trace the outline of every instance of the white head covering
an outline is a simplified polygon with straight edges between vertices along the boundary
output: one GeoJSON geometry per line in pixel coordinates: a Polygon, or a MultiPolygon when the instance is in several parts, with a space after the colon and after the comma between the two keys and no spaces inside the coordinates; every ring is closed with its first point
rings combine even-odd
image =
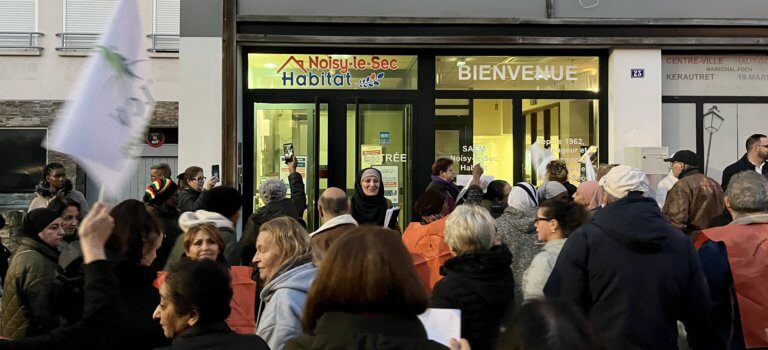
{"type": "Polygon", "coordinates": [[[562,193],[567,192],[567,190],[564,185],[558,182],[554,181],[545,181],[540,187],[539,185],[538,191],[539,201],[541,201],[553,198],[558,195],[562,193]]]}
{"type": "Polygon", "coordinates": [[[529,210],[538,207],[538,198],[536,194],[536,190],[530,183],[524,182],[519,182],[513,186],[508,196],[508,206],[520,210],[529,210]]]}
{"type": "Polygon", "coordinates": [[[626,197],[629,192],[636,191],[647,194],[649,190],[649,184],[645,173],[638,169],[624,165],[613,167],[606,175],[600,179],[599,183],[605,192],[618,199],[626,197]]]}

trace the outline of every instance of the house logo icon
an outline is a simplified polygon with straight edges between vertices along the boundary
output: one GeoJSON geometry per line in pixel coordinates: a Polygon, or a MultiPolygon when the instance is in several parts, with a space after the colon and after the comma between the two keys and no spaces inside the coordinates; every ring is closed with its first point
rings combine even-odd
{"type": "Polygon", "coordinates": [[[304,66],[304,62],[305,61],[296,59],[295,56],[292,55],[283,63],[277,71],[277,73],[279,73],[291,62],[292,62],[302,70],[305,74],[308,73],[304,66]]]}

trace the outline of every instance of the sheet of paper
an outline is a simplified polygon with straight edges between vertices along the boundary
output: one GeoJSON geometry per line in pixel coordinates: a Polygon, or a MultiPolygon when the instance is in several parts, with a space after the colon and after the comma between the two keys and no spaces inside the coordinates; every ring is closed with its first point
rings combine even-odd
{"type": "Polygon", "coordinates": [[[426,312],[418,316],[425,328],[429,339],[440,343],[448,347],[451,338],[461,339],[461,311],[458,309],[441,309],[429,308],[426,312]]]}
{"type": "MultiPolygon", "coordinates": [[[[456,184],[466,188],[472,180],[472,175],[457,175],[456,180],[456,184]]],[[[484,191],[491,182],[496,178],[492,177],[494,176],[482,175],[480,179],[480,186],[484,191]]]]}
{"type": "Polygon", "coordinates": [[[387,209],[384,222],[384,226],[385,228],[389,227],[389,224],[393,217],[397,217],[399,214],[400,208],[396,206],[395,207],[388,209],[387,209]]]}

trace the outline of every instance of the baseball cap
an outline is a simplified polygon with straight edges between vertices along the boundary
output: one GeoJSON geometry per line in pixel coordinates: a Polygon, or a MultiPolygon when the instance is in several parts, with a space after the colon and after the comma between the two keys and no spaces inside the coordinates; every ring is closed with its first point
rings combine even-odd
{"type": "Polygon", "coordinates": [[[689,165],[698,166],[699,162],[696,153],[689,150],[680,150],[674,154],[671,158],[664,159],[665,162],[681,162],[689,165]]]}

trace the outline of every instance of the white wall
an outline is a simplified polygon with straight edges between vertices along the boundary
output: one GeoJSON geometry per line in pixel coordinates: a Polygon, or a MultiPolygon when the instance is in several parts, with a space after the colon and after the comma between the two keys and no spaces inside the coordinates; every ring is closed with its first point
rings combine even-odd
{"type": "MultiPolygon", "coordinates": [[[[179,148],[178,159],[179,173],[189,166],[196,165],[203,168],[206,176],[210,176],[212,164],[221,164],[222,124],[221,118],[222,100],[222,39],[218,37],[182,37],[180,43],[180,52],[184,52],[180,59],[181,83],[179,89],[180,100],[179,105],[179,148]]],[[[225,169],[221,168],[223,177],[225,169]]]]}
{"type": "MultiPolygon", "coordinates": [[[[45,34],[37,43],[44,48],[40,56],[12,56],[8,50],[0,51],[0,100],[64,100],[69,98],[73,84],[88,58],[85,54],[74,56],[57,51],[55,48],[61,46],[61,39],[55,35],[63,31],[63,1],[38,0],[38,31],[45,34]]],[[[179,79],[178,58],[166,57],[150,57],[151,71],[150,76],[154,81],[154,94],[157,101],[178,101],[179,79]]],[[[149,0],[138,1],[140,14],[142,19],[142,33],[151,34],[153,30],[153,1],[149,0]]],[[[151,39],[145,37],[144,46],[151,48],[151,39]]]]}
{"type": "Polygon", "coordinates": [[[641,50],[625,49],[614,49],[609,58],[609,96],[608,100],[609,120],[608,140],[609,144],[609,163],[622,163],[624,159],[624,147],[656,147],[661,146],[662,139],[661,96],[661,51],[657,49],[645,49],[641,50]],[[630,70],[639,68],[645,70],[645,78],[631,78],[630,70]]]}

